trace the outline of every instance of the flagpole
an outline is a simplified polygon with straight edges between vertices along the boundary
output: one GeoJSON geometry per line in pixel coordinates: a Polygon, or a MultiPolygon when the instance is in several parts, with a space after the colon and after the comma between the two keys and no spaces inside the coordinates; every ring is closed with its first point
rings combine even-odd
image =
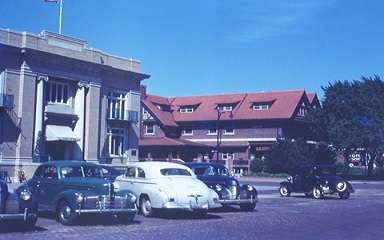
{"type": "Polygon", "coordinates": [[[60,9],[59,24],[59,34],[62,34],[62,16],[63,4],[63,0],[60,0],[60,9]]]}

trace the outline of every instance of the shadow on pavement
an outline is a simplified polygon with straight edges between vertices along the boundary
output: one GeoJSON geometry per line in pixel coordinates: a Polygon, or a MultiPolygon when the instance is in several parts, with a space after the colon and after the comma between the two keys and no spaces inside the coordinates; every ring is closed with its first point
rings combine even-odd
{"type": "Polygon", "coordinates": [[[257,212],[257,207],[256,205],[256,209],[255,209],[251,211],[245,211],[240,209],[240,207],[230,206],[225,206],[223,207],[210,210],[210,212],[215,213],[220,213],[237,212],[241,213],[248,212],[257,212]]]}
{"type": "Polygon", "coordinates": [[[31,228],[23,226],[23,224],[19,222],[9,222],[5,223],[0,223],[0,233],[13,233],[20,232],[24,233],[31,232],[38,232],[47,231],[47,229],[37,226],[31,227],[31,228]]]}
{"type": "Polygon", "coordinates": [[[180,220],[193,219],[219,219],[222,217],[212,214],[208,213],[207,215],[203,216],[196,214],[193,213],[193,212],[176,210],[172,211],[168,210],[164,211],[158,210],[155,217],[157,218],[166,219],[180,220]]]}

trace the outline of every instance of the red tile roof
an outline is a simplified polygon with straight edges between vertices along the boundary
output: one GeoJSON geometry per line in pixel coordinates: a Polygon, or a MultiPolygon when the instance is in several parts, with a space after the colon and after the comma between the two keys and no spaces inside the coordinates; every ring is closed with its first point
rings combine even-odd
{"type": "Polygon", "coordinates": [[[148,137],[146,138],[140,138],[139,143],[140,147],[151,146],[171,146],[176,147],[174,146],[185,147],[197,147],[208,148],[212,148],[211,146],[186,140],[180,139],[176,139],[164,137],[148,137]]]}
{"type": "Polygon", "coordinates": [[[317,97],[316,93],[307,93],[307,95],[309,102],[311,105],[316,104],[320,104],[320,103],[317,97]]]}
{"type": "MultiPolygon", "coordinates": [[[[307,95],[304,90],[296,90],[292,91],[262,92],[258,93],[230,94],[223,95],[197,96],[167,98],[150,95],[143,101],[144,105],[159,119],[161,123],[167,126],[177,126],[177,122],[200,121],[213,121],[217,119],[217,112],[216,108],[218,104],[230,104],[234,106],[232,113],[232,119],[237,120],[252,120],[275,119],[291,119],[294,115],[299,105],[303,101],[308,102],[307,95]],[[252,109],[253,103],[270,103],[271,105],[268,110],[257,111],[252,109]],[[193,106],[194,104],[196,107],[193,113],[180,113],[180,106],[193,106]],[[170,106],[172,110],[171,112],[160,111],[155,105],[156,103],[170,106]]],[[[220,118],[222,120],[230,120],[230,112],[224,112],[220,118]]]]}

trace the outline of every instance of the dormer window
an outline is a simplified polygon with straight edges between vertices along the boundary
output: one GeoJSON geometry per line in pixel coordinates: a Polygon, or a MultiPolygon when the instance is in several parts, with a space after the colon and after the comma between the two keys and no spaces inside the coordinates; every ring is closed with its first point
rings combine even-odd
{"type": "Polygon", "coordinates": [[[157,108],[158,109],[161,111],[168,112],[172,111],[171,110],[170,106],[161,104],[155,104],[155,105],[157,108]]]}
{"type": "Polygon", "coordinates": [[[183,129],[182,134],[184,136],[192,136],[193,134],[193,130],[191,129],[183,129]]]}
{"type": "Polygon", "coordinates": [[[143,110],[143,120],[153,120],[154,119],[152,115],[148,112],[148,109],[147,111],[144,107],[143,110]]]}
{"type": "Polygon", "coordinates": [[[297,115],[303,117],[305,116],[307,109],[306,111],[306,107],[305,103],[302,103],[298,111],[297,115]]]}
{"type": "Polygon", "coordinates": [[[217,108],[218,111],[222,112],[226,112],[233,111],[233,105],[218,105],[217,108]]]}
{"type": "Polygon", "coordinates": [[[256,103],[253,105],[253,110],[258,111],[268,110],[270,107],[270,105],[265,103],[262,104],[256,103]]]}
{"type": "Polygon", "coordinates": [[[195,108],[194,106],[181,106],[179,111],[182,113],[190,113],[194,112],[195,108]]]}

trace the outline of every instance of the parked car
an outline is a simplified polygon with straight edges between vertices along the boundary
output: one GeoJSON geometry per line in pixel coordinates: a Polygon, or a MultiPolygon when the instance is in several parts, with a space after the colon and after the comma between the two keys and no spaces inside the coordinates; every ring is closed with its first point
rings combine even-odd
{"type": "Polygon", "coordinates": [[[54,161],[45,163],[38,167],[32,178],[26,183],[30,190],[38,199],[40,211],[50,211],[56,214],[56,217],[59,222],[65,225],[73,224],[78,217],[83,214],[98,214],[105,213],[116,214],[119,219],[124,222],[129,222],[133,221],[136,211],[136,196],[128,190],[122,191],[115,193],[113,182],[103,178],[101,166],[83,161],[54,161]]]}
{"type": "Polygon", "coordinates": [[[239,205],[242,210],[248,211],[252,211],[256,206],[258,199],[258,193],[255,187],[248,184],[240,184],[239,181],[229,174],[228,169],[224,166],[219,164],[207,163],[186,163],[185,165],[192,169],[199,179],[205,183],[209,187],[217,193],[219,197],[219,202],[223,205],[239,205]]]}
{"type": "Polygon", "coordinates": [[[108,180],[112,182],[115,181],[116,177],[123,174],[124,172],[125,171],[120,171],[120,169],[116,169],[115,167],[104,165],[100,165],[101,169],[101,173],[103,178],[108,180]]]}
{"type": "Polygon", "coordinates": [[[161,209],[173,209],[188,210],[199,216],[205,216],[209,208],[221,207],[218,203],[218,195],[212,190],[207,187],[204,183],[197,179],[194,173],[187,167],[181,164],[166,162],[138,162],[129,164],[124,175],[117,177],[115,183],[119,190],[132,190],[138,196],[137,203],[143,215],[147,217],[154,215],[156,210],[161,209]]]}
{"type": "Polygon", "coordinates": [[[37,210],[38,208],[38,204],[34,195],[26,188],[19,188],[13,192],[9,192],[7,184],[5,181],[0,180],[0,222],[17,221],[21,221],[22,223],[21,227],[31,228],[35,225],[38,218],[37,210]]]}
{"type": "Polygon", "coordinates": [[[351,196],[349,195],[354,192],[354,190],[351,184],[340,176],[336,175],[336,167],[332,165],[313,165],[315,166],[305,167],[300,170],[300,173],[292,177],[288,177],[288,181],[283,181],[280,185],[279,191],[281,196],[286,197],[290,196],[291,193],[295,192],[304,193],[307,197],[311,196],[316,199],[322,198],[327,194],[337,194],[342,199],[347,199],[351,196]]]}

